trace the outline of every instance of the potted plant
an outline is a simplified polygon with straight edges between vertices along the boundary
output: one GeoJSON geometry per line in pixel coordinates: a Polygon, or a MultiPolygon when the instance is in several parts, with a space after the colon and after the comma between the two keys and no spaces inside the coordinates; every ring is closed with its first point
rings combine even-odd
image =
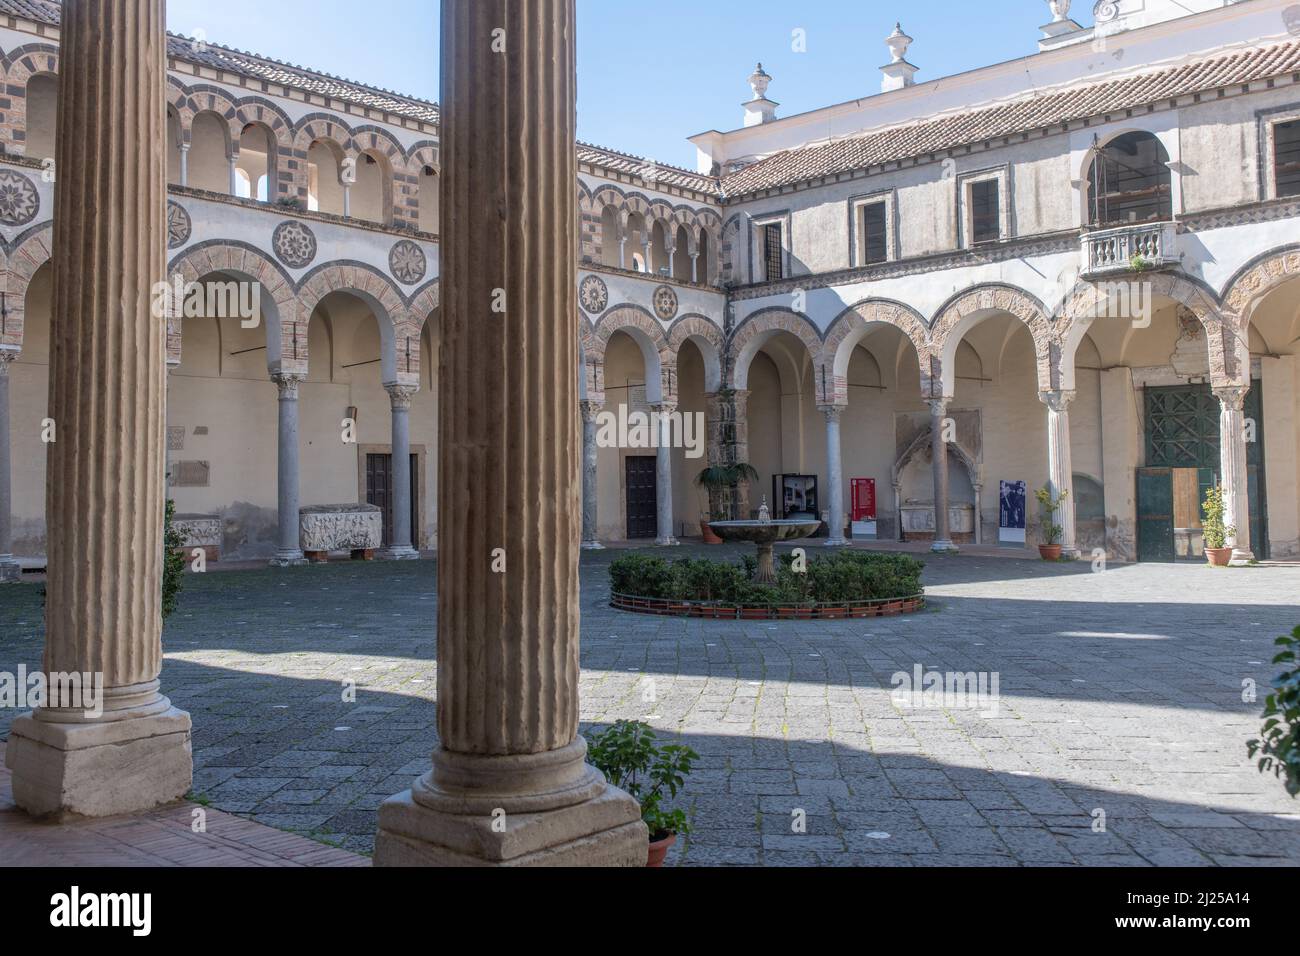
{"type": "Polygon", "coordinates": [[[679,744],[657,745],[654,730],[644,722],[623,720],[617,722],[601,733],[588,736],[588,758],[610,783],[637,799],[641,807],[642,818],[649,830],[648,867],[661,867],[668,851],[675,843],[678,836],[689,832],[690,827],[684,809],[666,810],[663,805],[665,799],[676,796],[699,756],[693,749],[679,744]]]}
{"type": "Polygon", "coordinates": [[[1207,561],[1211,566],[1220,567],[1228,566],[1233,549],[1225,545],[1228,537],[1236,535],[1236,527],[1224,525],[1224,511],[1223,490],[1219,484],[1207,489],[1204,502],[1202,506],[1203,518],[1202,530],[1203,548],[1207,561]]]}
{"type": "Polygon", "coordinates": [[[1046,561],[1059,561],[1061,556],[1063,528],[1054,522],[1062,502],[1067,498],[1069,491],[1064,491],[1057,495],[1053,495],[1050,485],[1045,485],[1043,488],[1036,490],[1035,494],[1041,508],[1041,529],[1042,541],[1039,545],[1040,557],[1046,561]]]}
{"type": "Polygon", "coordinates": [[[1259,757],[1258,768],[1262,773],[1271,771],[1279,778],[1284,778],[1284,787],[1293,798],[1300,794],[1300,662],[1300,625],[1290,635],[1277,638],[1275,644],[1282,649],[1273,659],[1273,664],[1286,664],[1289,668],[1272,681],[1273,692],[1267,697],[1261,736],[1247,742],[1249,757],[1259,757]]]}
{"type": "Polygon", "coordinates": [[[709,506],[707,511],[702,510],[700,524],[705,544],[721,544],[723,540],[715,535],[709,525],[713,521],[732,520],[735,497],[734,490],[741,481],[757,482],[758,472],[746,462],[737,463],[712,465],[703,469],[696,477],[695,484],[707,493],[709,506]]]}

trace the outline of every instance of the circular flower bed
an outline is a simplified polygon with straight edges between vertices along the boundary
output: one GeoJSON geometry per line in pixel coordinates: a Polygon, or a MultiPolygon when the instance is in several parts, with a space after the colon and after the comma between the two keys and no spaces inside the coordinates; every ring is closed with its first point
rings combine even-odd
{"type": "Polygon", "coordinates": [[[755,583],[756,560],[749,555],[737,564],[702,559],[681,559],[670,562],[659,556],[634,553],[618,558],[610,565],[611,606],[636,613],[713,619],[802,620],[864,618],[915,612],[926,606],[920,579],[924,563],[908,555],[846,550],[807,561],[788,554],[780,558],[775,585],[755,583]]]}

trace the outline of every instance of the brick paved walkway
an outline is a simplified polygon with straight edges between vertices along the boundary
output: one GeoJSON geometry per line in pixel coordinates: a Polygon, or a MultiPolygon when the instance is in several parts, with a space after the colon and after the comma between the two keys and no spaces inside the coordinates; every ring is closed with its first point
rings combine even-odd
{"type": "MultiPolygon", "coordinates": [[[[639,617],[607,608],[607,552],[583,556],[582,718],[589,723],[641,717],[688,742],[703,755],[684,797],[697,830],[669,858],[680,864],[938,864],[1300,864],[1300,804],[1248,762],[1243,742],[1257,733],[1275,637],[1300,623],[1300,567],[1211,570],[1200,566],[1122,566],[1103,571],[991,557],[932,557],[925,575],[934,610],[911,617],[851,622],[701,622],[639,617]],[[998,673],[1001,697],[996,711],[899,707],[891,698],[891,676],[925,670],[998,673]],[[1258,703],[1242,702],[1243,680],[1260,686],[1258,703]]],[[[265,570],[191,577],[165,639],[164,689],[195,718],[195,790],[215,808],[365,853],[372,848],[376,806],[427,767],[434,734],[434,563],[420,562],[265,570]],[[356,681],[356,702],[343,700],[344,681],[356,681]]],[[[0,671],[40,661],[40,603],[34,586],[0,591],[0,671]]],[[[726,547],[707,550],[713,556],[741,554],[726,547]]],[[[13,715],[0,711],[0,738],[13,715]]]]}

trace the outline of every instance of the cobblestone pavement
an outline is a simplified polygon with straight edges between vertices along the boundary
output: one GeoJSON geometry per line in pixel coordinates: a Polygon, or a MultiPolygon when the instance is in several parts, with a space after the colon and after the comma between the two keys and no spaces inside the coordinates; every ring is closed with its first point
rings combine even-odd
{"type": "MultiPolygon", "coordinates": [[[[1216,570],[1198,566],[1126,565],[1103,571],[1003,558],[933,557],[925,574],[932,609],[910,617],[844,622],[702,622],[630,615],[607,608],[607,566],[618,551],[583,554],[582,718],[591,724],[640,717],[692,745],[702,756],[683,797],[696,829],[669,857],[678,864],[849,865],[1064,865],[1300,864],[1300,804],[1247,760],[1244,742],[1258,731],[1275,638],[1300,623],[1300,567],[1216,570]],[[997,674],[1000,694],[996,707],[912,707],[893,700],[892,676],[929,671],[997,674]],[[1258,702],[1242,702],[1247,680],[1259,685],[1258,702]]],[[[435,565],[423,562],[217,573],[188,577],[178,613],[166,629],[163,689],[194,718],[195,792],[217,808],[363,852],[371,850],[377,805],[427,768],[435,733],[435,565]],[[343,682],[356,681],[356,703],[343,701],[343,682]]],[[[39,589],[31,585],[0,590],[0,670],[39,666],[41,637],[39,589]]],[[[14,711],[0,711],[0,737],[6,736],[14,711]]],[[[729,546],[706,550],[712,556],[741,554],[729,546]]]]}

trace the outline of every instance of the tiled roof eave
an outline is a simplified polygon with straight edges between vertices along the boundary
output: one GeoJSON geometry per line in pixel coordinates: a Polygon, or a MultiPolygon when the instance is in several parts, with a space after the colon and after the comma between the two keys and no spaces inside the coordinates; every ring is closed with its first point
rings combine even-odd
{"type": "Polygon", "coordinates": [[[975,110],[883,129],[826,144],[783,151],[750,164],[721,180],[726,202],[735,202],[865,175],[869,172],[932,161],[957,149],[1003,145],[998,141],[1066,131],[1104,116],[1145,109],[1152,110],[1199,101],[1209,93],[1222,97],[1251,89],[1253,84],[1300,80],[1300,41],[1289,41],[1082,86],[1064,87],[975,110]]]}

